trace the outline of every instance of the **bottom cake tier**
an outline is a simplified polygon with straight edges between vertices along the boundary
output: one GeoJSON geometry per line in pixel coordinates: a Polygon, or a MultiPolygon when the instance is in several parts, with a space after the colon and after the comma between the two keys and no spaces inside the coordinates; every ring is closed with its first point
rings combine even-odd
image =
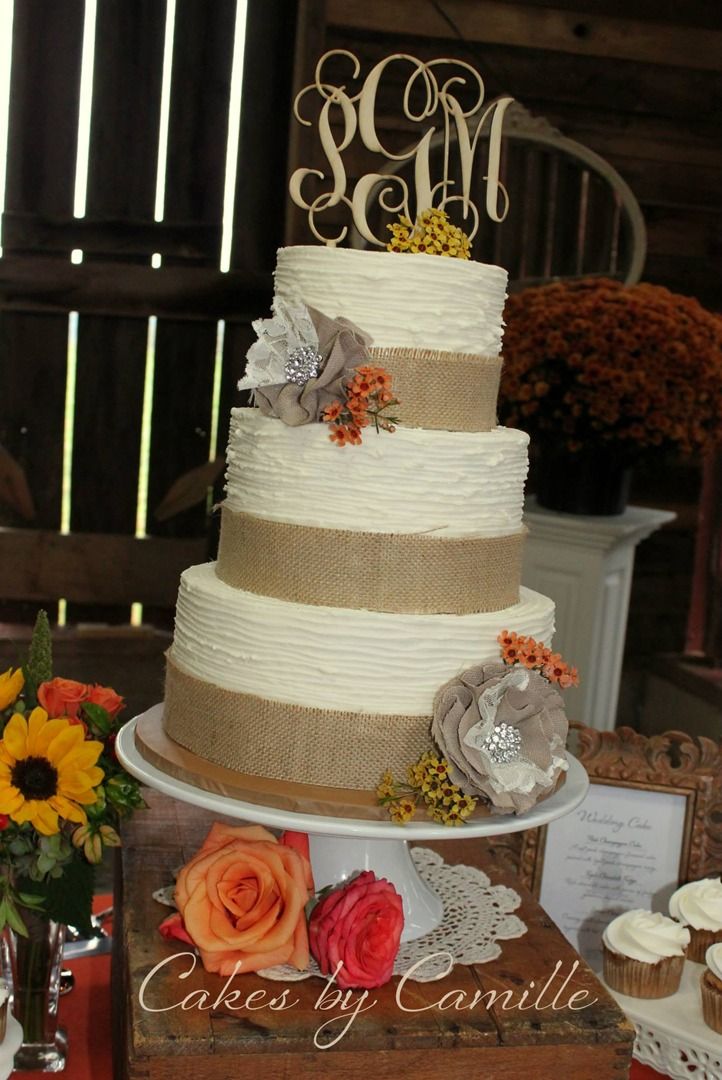
{"type": "Polygon", "coordinates": [[[463,670],[499,658],[498,633],[507,628],[549,644],[553,633],[554,605],[550,599],[523,588],[519,604],[496,612],[461,616],[396,614],[295,604],[234,589],[217,579],[213,563],[188,569],[181,579],[174,643],[168,657],[164,726],[166,734],[182,747],[218,767],[267,780],[371,792],[387,768],[401,773],[431,745],[429,732],[434,699],[440,687],[463,670]]]}

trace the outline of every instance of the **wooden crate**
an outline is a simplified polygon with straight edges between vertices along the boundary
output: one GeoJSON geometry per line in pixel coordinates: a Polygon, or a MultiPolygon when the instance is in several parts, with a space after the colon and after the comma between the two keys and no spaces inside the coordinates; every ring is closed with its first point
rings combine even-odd
{"type": "Polygon", "coordinates": [[[315,978],[298,983],[271,983],[251,974],[234,979],[233,986],[245,995],[265,990],[267,1001],[289,986],[286,1002],[298,1002],[286,1010],[167,1009],[194,991],[208,990],[211,1004],[227,981],[195,970],[188,978],[177,978],[190,960],[176,960],[162,968],[145,987],[145,1004],[165,1011],[149,1012],[139,1003],[143,981],[160,961],[185,950],[180,942],[166,943],[156,931],[165,910],[151,898],[154,890],[170,881],[172,872],[198,848],[214,816],[153,792],[149,793],[150,811],[138,814],[124,836],[114,972],[116,1080],[283,1080],[313,1077],[352,1080],[407,1076],[453,1080],[517,1080],[526,1075],[538,1080],[566,1075],[582,1080],[627,1077],[634,1032],[619,1009],[532,897],[507,870],[492,862],[480,841],[451,839],[437,846],[448,862],[482,865],[494,883],[507,883],[523,895],[519,914],[529,928],[525,937],[504,943],[499,959],[476,967],[456,967],[451,975],[436,983],[406,985],[404,1006],[421,1011],[402,1011],[394,1000],[398,981],[369,993],[364,1005],[375,1004],[355,1018],[344,1037],[329,1049],[315,1049],[313,1036],[332,1014],[315,1007],[325,983],[315,978]],[[507,1003],[518,1003],[525,988],[542,988],[559,961],[564,976],[579,964],[553,1009],[549,993],[542,1002],[547,1008],[503,1009],[499,1000],[488,1010],[482,1003],[471,1009],[437,1007],[445,994],[463,992],[467,1005],[476,992],[511,990],[507,1003]],[[576,1011],[564,1006],[577,990],[589,993],[573,1003],[594,1002],[576,1011]]]}

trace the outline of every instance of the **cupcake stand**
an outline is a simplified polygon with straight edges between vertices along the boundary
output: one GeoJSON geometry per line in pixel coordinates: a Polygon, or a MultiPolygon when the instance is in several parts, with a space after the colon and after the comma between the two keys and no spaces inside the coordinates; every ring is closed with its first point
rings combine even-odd
{"type": "MultiPolygon", "coordinates": [[[[118,757],[125,768],[142,782],[171,797],[222,815],[264,825],[272,829],[304,832],[309,834],[312,868],[317,889],[342,882],[358,871],[369,869],[392,882],[403,899],[405,922],[403,941],[408,942],[424,938],[441,929],[441,938],[435,936],[433,943],[436,948],[443,944],[444,895],[450,899],[464,885],[434,867],[423,867],[409,849],[409,841],[494,837],[538,827],[573,811],[585,797],[589,782],[583,766],[571,755],[565,782],[555,793],[521,816],[491,816],[467,822],[456,830],[421,817],[403,826],[386,821],[323,816],[276,809],[218,794],[174,777],[146,759],[140,751],[136,737],[137,728],[160,728],[163,705],[158,705],[122,727],[116,746],[118,757]]],[[[468,889],[470,900],[475,892],[472,881],[468,889]]]]}
{"type": "Polygon", "coordinates": [[[705,967],[701,964],[685,961],[680,987],[676,993],[666,998],[656,1000],[631,997],[607,988],[634,1026],[636,1034],[634,1050],[634,1058],[673,1080],[687,1080],[690,1076],[698,1080],[720,1080],[722,1076],[722,1037],[705,1024],[701,1013],[700,983],[705,967]]]}

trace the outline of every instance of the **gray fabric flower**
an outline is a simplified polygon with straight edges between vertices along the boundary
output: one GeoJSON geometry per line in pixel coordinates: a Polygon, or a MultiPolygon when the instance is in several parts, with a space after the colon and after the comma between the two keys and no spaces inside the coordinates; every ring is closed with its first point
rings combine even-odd
{"type": "Polygon", "coordinates": [[[346,385],[356,368],[368,362],[368,349],[371,339],[352,322],[344,318],[332,319],[311,307],[307,309],[318,335],[318,350],[322,358],[321,369],[316,377],[310,379],[302,385],[292,382],[255,387],[255,401],[263,414],[280,419],[289,426],[298,426],[321,420],[324,409],[335,401],[344,399],[346,385]]]}
{"type": "Polygon", "coordinates": [[[495,813],[523,813],[551,791],[560,774],[567,766],[564,750],[568,726],[561,695],[539,672],[528,670],[519,665],[510,667],[500,663],[489,663],[467,670],[446,684],[436,695],[431,733],[449,764],[451,778],[466,794],[486,799],[495,813]]]}

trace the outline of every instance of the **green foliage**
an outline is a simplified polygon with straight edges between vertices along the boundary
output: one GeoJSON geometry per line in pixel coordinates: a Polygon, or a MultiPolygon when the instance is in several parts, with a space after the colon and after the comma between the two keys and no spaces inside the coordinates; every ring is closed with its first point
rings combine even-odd
{"type": "Polygon", "coordinates": [[[106,784],[105,788],[107,800],[111,807],[115,811],[119,818],[129,817],[135,810],[145,808],[146,804],[141,794],[139,785],[135,780],[123,771],[119,771],[118,775],[113,776],[106,784]]]}
{"type": "Polygon", "coordinates": [[[37,704],[37,689],[42,683],[52,679],[52,638],[47,614],[44,610],[40,610],[37,616],[29,649],[27,661],[23,669],[25,680],[24,696],[26,706],[33,707],[37,704]]]}
{"type": "Polygon", "coordinates": [[[85,859],[75,858],[65,865],[60,876],[48,878],[42,882],[25,881],[21,882],[24,897],[32,899],[35,904],[41,904],[43,912],[47,917],[57,922],[72,926],[88,937],[93,933],[91,919],[94,878],[94,869],[85,859]]]}
{"type": "Polygon", "coordinates": [[[82,706],[82,712],[84,717],[93,736],[104,740],[110,733],[113,726],[111,717],[105,708],[96,704],[89,702],[85,702],[82,706]]]}

